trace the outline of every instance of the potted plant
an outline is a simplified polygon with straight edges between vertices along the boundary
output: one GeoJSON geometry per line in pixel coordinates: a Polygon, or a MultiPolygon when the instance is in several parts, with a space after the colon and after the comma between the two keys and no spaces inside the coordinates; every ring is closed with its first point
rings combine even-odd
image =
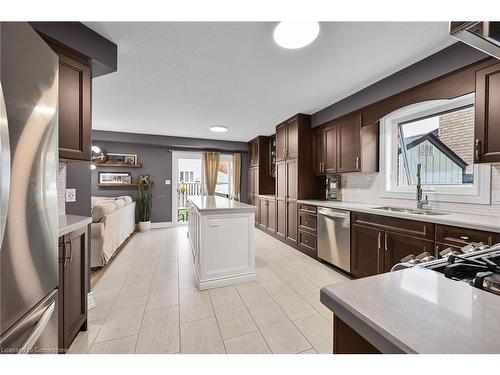
{"type": "Polygon", "coordinates": [[[151,184],[145,183],[145,181],[140,181],[138,189],[138,199],[139,221],[139,228],[140,232],[149,232],[151,223],[152,197],[151,184]]]}

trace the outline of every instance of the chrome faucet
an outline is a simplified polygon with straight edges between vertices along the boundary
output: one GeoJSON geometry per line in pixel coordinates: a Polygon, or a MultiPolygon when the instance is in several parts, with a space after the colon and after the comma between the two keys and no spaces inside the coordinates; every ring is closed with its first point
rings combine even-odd
{"type": "Polygon", "coordinates": [[[417,166],[417,209],[423,209],[424,206],[429,204],[428,198],[427,194],[424,201],[422,198],[423,192],[422,193],[421,180],[421,163],[418,163],[417,166]]]}

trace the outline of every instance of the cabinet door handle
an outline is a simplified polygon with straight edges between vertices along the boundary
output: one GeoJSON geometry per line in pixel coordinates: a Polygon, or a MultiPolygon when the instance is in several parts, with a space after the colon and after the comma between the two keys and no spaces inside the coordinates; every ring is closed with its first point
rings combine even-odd
{"type": "Polygon", "coordinates": [[[71,238],[69,242],[70,248],[70,253],[69,262],[72,263],[73,255],[73,251],[72,244],[73,240],[71,238]]]}
{"type": "Polygon", "coordinates": [[[462,236],[459,238],[465,241],[469,240],[469,237],[465,236],[462,236]]]}
{"type": "Polygon", "coordinates": [[[480,151],[481,145],[481,141],[478,139],[476,139],[475,142],[475,158],[477,162],[480,158],[481,153],[480,151]]]}
{"type": "Polygon", "coordinates": [[[361,169],[359,167],[359,159],[360,161],[359,157],[356,157],[356,163],[355,161],[356,166],[356,170],[357,170],[361,169]]]}
{"type": "Polygon", "coordinates": [[[388,249],[388,237],[386,232],[384,235],[384,240],[385,250],[387,253],[388,249]]]}
{"type": "Polygon", "coordinates": [[[382,233],[380,231],[378,234],[378,247],[379,251],[381,247],[381,237],[382,233]]]}

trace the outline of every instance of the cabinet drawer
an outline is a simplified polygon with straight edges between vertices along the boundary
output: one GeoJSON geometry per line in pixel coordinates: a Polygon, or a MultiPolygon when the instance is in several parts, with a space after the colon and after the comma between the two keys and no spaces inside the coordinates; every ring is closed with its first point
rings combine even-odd
{"type": "Polygon", "coordinates": [[[491,245],[500,242],[500,234],[471,229],[450,226],[436,225],[436,242],[462,247],[472,242],[482,242],[488,245],[491,245]]]}
{"type": "Polygon", "coordinates": [[[315,206],[304,204],[299,204],[299,210],[303,212],[310,213],[316,215],[317,211],[317,207],[315,206]]]}
{"type": "Polygon", "coordinates": [[[358,224],[368,226],[387,231],[399,233],[419,238],[434,240],[435,228],[434,224],[430,223],[412,220],[395,218],[381,215],[365,214],[366,213],[352,212],[352,222],[358,224]]]}
{"type": "Polygon", "coordinates": [[[313,234],[307,232],[301,231],[299,231],[299,245],[306,248],[310,250],[316,251],[316,236],[313,234]]]}
{"type": "Polygon", "coordinates": [[[317,224],[316,221],[317,218],[316,215],[308,214],[310,213],[299,212],[299,229],[309,231],[316,233],[317,224]]]}

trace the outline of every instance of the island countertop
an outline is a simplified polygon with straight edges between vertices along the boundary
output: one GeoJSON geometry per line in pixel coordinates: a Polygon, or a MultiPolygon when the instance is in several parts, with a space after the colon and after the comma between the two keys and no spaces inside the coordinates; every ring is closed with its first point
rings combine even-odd
{"type": "Polygon", "coordinates": [[[466,283],[447,279],[440,273],[418,267],[345,282],[321,288],[321,302],[383,353],[500,353],[500,325],[498,321],[500,314],[500,296],[473,287],[466,283]]]}
{"type": "Polygon", "coordinates": [[[88,217],[73,215],[59,215],[59,224],[58,235],[59,237],[81,228],[91,223],[93,218],[88,217]]]}
{"type": "Polygon", "coordinates": [[[188,196],[188,200],[198,211],[203,212],[216,212],[220,211],[233,212],[255,212],[256,208],[255,206],[232,200],[228,198],[217,196],[203,196],[188,196]]]}

